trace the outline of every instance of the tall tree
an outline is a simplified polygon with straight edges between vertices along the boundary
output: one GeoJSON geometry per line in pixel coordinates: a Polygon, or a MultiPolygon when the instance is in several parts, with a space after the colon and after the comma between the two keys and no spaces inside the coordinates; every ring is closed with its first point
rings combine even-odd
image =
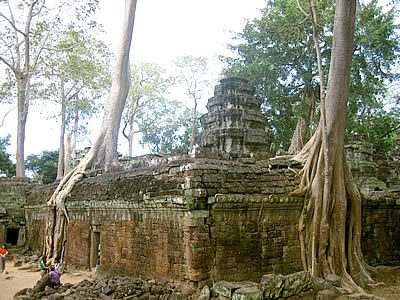
{"type": "Polygon", "coordinates": [[[99,168],[103,167],[105,171],[108,171],[117,164],[117,145],[119,129],[123,110],[128,93],[130,83],[129,58],[137,0],[125,0],[125,4],[123,21],[121,32],[120,46],[116,58],[117,58],[110,93],[106,104],[102,122],[97,138],[89,152],[71,172],[64,176],[48,203],[49,208],[48,213],[48,221],[46,225],[46,236],[43,254],[49,259],[63,261],[64,248],[64,244],[66,237],[66,224],[69,220],[67,212],[65,208],[65,201],[66,197],[77,183],[84,177],[91,168],[99,168]]]}
{"type": "Polygon", "coordinates": [[[174,60],[174,64],[178,69],[178,77],[182,80],[186,90],[186,94],[193,102],[192,116],[191,133],[189,152],[191,152],[196,142],[198,128],[197,105],[209,83],[207,79],[207,72],[208,62],[206,58],[202,57],[194,57],[189,55],[180,57],[174,60]]]}
{"type": "Polygon", "coordinates": [[[100,99],[108,84],[108,73],[107,66],[105,62],[109,57],[107,47],[100,41],[86,33],[80,32],[72,30],[63,33],[62,37],[51,55],[45,57],[46,62],[43,62],[47,69],[44,73],[50,82],[44,96],[60,105],[60,111],[59,115],[60,125],[60,137],[59,156],[57,172],[57,179],[61,179],[64,174],[65,164],[64,160],[65,155],[70,156],[69,150],[64,146],[65,136],[68,128],[71,128],[75,144],[78,127],[79,116],[91,116],[96,110],[96,100],[100,99]]]}
{"type": "Polygon", "coordinates": [[[190,110],[177,101],[171,101],[163,98],[156,102],[155,101],[150,109],[141,111],[138,115],[138,124],[141,135],[140,144],[148,146],[152,152],[164,154],[184,154],[188,152],[190,146],[192,122],[192,114],[190,110]]]}
{"type": "MultiPolygon", "coordinates": [[[[356,0],[336,0],[336,7],[333,34],[333,43],[326,94],[322,84],[321,97],[321,116],[318,128],[310,140],[298,155],[293,158],[304,164],[300,186],[293,194],[305,196],[305,201],[299,224],[302,261],[304,269],[308,271],[314,276],[326,277],[330,274],[335,274],[342,277],[341,286],[351,292],[364,292],[358,284],[372,282],[361,252],[361,196],[353,181],[345,158],[344,147],[347,101],[349,95],[356,5],[356,0]]],[[[314,25],[314,35],[316,35],[317,22],[315,5],[314,0],[310,0],[314,25]]],[[[322,58],[318,56],[319,73],[322,78],[322,58]]],[[[318,51],[319,44],[315,43],[318,51]]]]}
{"type": "MultiPolygon", "coordinates": [[[[49,50],[60,27],[65,24],[60,17],[63,10],[67,10],[71,11],[71,5],[70,1],[61,1],[57,3],[47,3],[46,0],[21,0],[13,1],[5,0],[0,2],[0,47],[1,49],[0,60],[11,72],[14,78],[15,83],[17,110],[17,139],[16,162],[16,177],[25,177],[24,153],[25,145],[25,131],[29,108],[32,95],[32,85],[34,85],[34,80],[38,75],[38,71],[40,64],[40,59],[44,52],[49,50]]],[[[88,0],[77,3],[80,9],[76,19],[81,19],[93,12],[97,2],[96,0],[88,0]]],[[[74,20],[68,22],[70,25],[74,20]]]]}
{"type": "MultiPolygon", "coordinates": [[[[264,99],[263,107],[274,132],[276,144],[285,149],[290,148],[296,150],[306,141],[316,126],[316,104],[319,100],[320,83],[317,70],[316,55],[313,45],[311,20],[307,0],[268,0],[261,17],[247,23],[242,32],[238,34],[236,44],[229,46],[238,56],[224,59],[227,64],[226,74],[249,78],[256,85],[258,95],[264,99]]],[[[351,77],[352,81],[350,92],[348,116],[349,123],[348,132],[365,131],[363,127],[367,118],[383,108],[381,101],[385,91],[385,82],[389,82],[399,77],[391,67],[398,65],[400,39],[395,29],[396,9],[384,13],[377,0],[359,3],[359,12],[356,17],[356,28],[355,37],[357,44],[354,49],[354,58],[351,77]]],[[[334,0],[320,0],[316,8],[319,14],[319,25],[321,53],[326,75],[331,53],[334,6],[334,0]]]]}
{"type": "Polygon", "coordinates": [[[128,141],[129,150],[127,155],[132,156],[133,152],[133,141],[135,134],[142,131],[139,127],[140,120],[138,119],[139,115],[143,115],[146,111],[152,110],[153,108],[158,106],[158,102],[162,102],[168,89],[173,85],[175,81],[171,76],[167,76],[164,69],[156,64],[146,63],[137,63],[131,65],[131,85],[124,111],[123,118],[124,123],[123,134],[128,141]]]}

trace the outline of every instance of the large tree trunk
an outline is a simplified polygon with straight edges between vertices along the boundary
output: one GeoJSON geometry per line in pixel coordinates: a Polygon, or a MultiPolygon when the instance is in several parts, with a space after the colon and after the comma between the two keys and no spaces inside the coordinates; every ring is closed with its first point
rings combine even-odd
{"type": "Polygon", "coordinates": [[[129,124],[129,130],[127,138],[128,142],[128,154],[131,158],[133,154],[133,140],[135,129],[134,131],[133,124],[133,117],[132,120],[129,124]]]}
{"type": "Polygon", "coordinates": [[[192,113],[192,121],[191,136],[190,141],[189,152],[190,154],[193,150],[194,146],[196,142],[197,130],[197,100],[195,96],[194,97],[194,105],[192,113]]]}
{"type": "Polygon", "coordinates": [[[66,224],[69,220],[65,205],[65,199],[76,184],[86,175],[88,170],[95,167],[104,167],[107,172],[117,161],[117,142],[119,129],[122,113],[128,92],[130,79],[129,66],[129,53],[131,44],[135,13],[137,0],[125,0],[125,14],[121,31],[122,37],[120,41],[120,47],[117,55],[116,68],[112,83],[110,94],[107,101],[100,131],[93,146],[84,158],[74,170],[64,176],[48,203],[48,221],[46,225],[46,236],[43,254],[49,259],[63,261],[64,251],[64,247],[66,240],[66,224]]]}
{"type": "Polygon", "coordinates": [[[76,150],[78,134],[79,124],[79,112],[77,108],[75,110],[74,121],[74,125],[72,130],[72,134],[71,151],[71,157],[74,158],[75,158],[76,154],[76,150]]]}
{"type": "Polygon", "coordinates": [[[71,156],[72,158],[71,151],[71,135],[69,134],[67,134],[64,143],[64,172],[65,174],[70,172],[71,170],[71,156]]]}
{"type": "Polygon", "coordinates": [[[57,180],[60,180],[64,175],[64,164],[65,148],[64,144],[65,134],[65,129],[66,123],[65,125],[66,113],[66,102],[64,88],[64,82],[62,77],[61,80],[61,113],[60,111],[61,119],[60,131],[59,142],[59,151],[57,169],[57,180]]]}
{"type": "Polygon", "coordinates": [[[321,117],[318,129],[310,140],[302,150],[294,159],[305,163],[302,173],[302,178],[299,188],[292,194],[305,196],[305,202],[299,224],[301,251],[304,270],[308,271],[315,276],[325,277],[330,274],[335,274],[342,277],[341,285],[350,291],[364,292],[360,286],[372,281],[367,271],[361,251],[361,198],[359,192],[355,186],[346,162],[344,151],[344,142],[346,107],[349,90],[356,2],[355,0],[337,0],[335,16],[333,45],[326,97],[321,104],[321,117]]]}
{"type": "Polygon", "coordinates": [[[25,157],[24,153],[25,143],[25,139],[26,125],[28,113],[28,97],[27,93],[29,89],[29,79],[24,77],[25,78],[17,78],[17,98],[18,106],[17,104],[18,109],[17,132],[17,140],[16,163],[16,177],[25,177],[25,163],[24,159],[25,157]]]}

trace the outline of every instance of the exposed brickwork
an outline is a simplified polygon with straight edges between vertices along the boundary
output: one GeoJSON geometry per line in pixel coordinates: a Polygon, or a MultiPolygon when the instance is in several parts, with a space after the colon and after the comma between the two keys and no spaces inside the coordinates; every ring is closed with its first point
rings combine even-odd
{"type": "Polygon", "coordinates": [[[82,220],[75,220],[67,224],[67,237],[66,252],[65,256],[66,258],[65,262],[68,264],[83,268],[89,268],[90,240],[90,223],[86,221],[82,220]]]}
{"type": "MultiPolygon", "coordinates": [[[[168,158],[155,155],[148,155],[139,160],[125,160],[122,165],[126,172],[112,173],[85,179],[77,184],[67,198],[66,205],[70,220],[67,227],[65,260],[67,264],[86,268],[92,266],[98,252],[98,240],[101,247],[101,271],[108,274],[140,276],[166,280],[174,280],[196,285],[207,279],[236,281],[245,280],[259,281],[263,274],[272,272],[289,273],[301,270],[300,249],[297,230],[303,199],[287,196],[298,186],[300,166],[288,160],[277,159],[261,160],[269,157],[269,135],[265,128],[265,119],[259,110],[261,102],[254,95],[254,91],[247,81],[236,78],[222,80],[208,104],[209,113],[202,117],[204,132],[201,143],[206,149],[198,149],[194,157],[182,157],[168,158]]],[[[400,155],[399,146],[394,154],[393,167],[385,183],[377,178],[377,164],[373,160],[373,148],[365,143],[359,142],[345,147],[357,182],[364,193],[362,247],[367,261],[374,264],[400,262],[400,183],[398,178],[400,155]]],[[[46,221],[46,202],[56,186],[33,186],[24,181],[15,183],[0,180],[0,217],[8,216],[0,220],[0,242],[9,222],[27,224],[27,244],[33,249],[41,249],[46,221]]]]}
{"type": "Polygon", "coordinates": [[[25,220],[24,207],[26,203],[26,195],[34,185],[29,179],[21,178],[4,178],[0,177],[0,244],[5,244],[7,241],[7,235],[8,229],[14,229],[18,230],[18,238],[16,235],[17,242],[13,246],[23,246],[26,240],[25,232],[25,220]]]}
{"type": "Polygon", "coordinates": [[[381,197],[378,195],[370,198],[366,201],[364,201],[363,209],[362,246],[363,253],[367,261],[374,265],[380,264],[389,265],[400,265],[400,193],[391,193],[381,197]]]}
{"type": "Polygon", "coordinates": [[[237,281],[246,278],[250,280],[259,280],[263,274],[272,272],[289,273],[301,269],[301,262],[298,254],[300,249],[297,236],[298,220],[302,205],[297,198],[282,198],[240,195],[220,196],[212,211],[212,236],[216,242],[216,253],[215,276],[218,280],[223,279],[231,281],[237,281]]]}
{"type": "MultiPolygon", "coordinates": [[[[87,268],[89,264],[91,227],[96,227],[101,233],[101,268],[105,273],[148,277],[192,283],[201,282],[209,278],[231,280],[259,280],[263,274],[271,272],[289,273],[301,270],[297,229],[298,218],[302,207],[302,199],[286,196],[297,186],[299,166],[286,160],[271,160],[248,164],[234,161],[189,158],[130,172],[111,174],[86,179],[79,183],[68,198],[67,207],[71,221],[68,226],[68,233],[66,259],[67,263],[87,268]]],[[[376,194],[374,198],[365,200],[363,214],[363,251],[368,261],[375,264],[399,260],[400,254],[397,250],[400,244],[400,206],[398,194],[386,194],[382,192],[376,194]]],[[[28,224],[43,223],[45,210],[31,205],[27,211],[28,224]]],[[[40,202],[36,198],[51,193],[43,188],[30,191],[28,199],[29,204],[40,202]]],[[[37,230],[41,225],[31,225],[37,230]]]]}

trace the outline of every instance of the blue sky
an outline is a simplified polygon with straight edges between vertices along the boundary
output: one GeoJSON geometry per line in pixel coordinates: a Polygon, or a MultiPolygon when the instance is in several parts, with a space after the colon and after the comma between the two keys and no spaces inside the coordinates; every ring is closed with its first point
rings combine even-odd
{"type": "MultiPolygon", "coordinates": [[[[168,0],[138,0],[132,48],[131,59],[162,64],[166,64],[175,57],[183,55],[203,56],[214,60],[213,71],[216,75],[221,67],[215,57],[226,52],[226,45],[232,37],[232,31],[241,31],[246,19],[252,19],[258,15],[265,2],[264,0],[168,0]]],[[[44,106],[31,106],[26,129],[25,155],[37,154],[44,150],[58,150],[58,140],[59,124],[53,119],[49,119],[42,113],[44,106]]],[[[118,43],[120,22],[124,1],[100,0],[100,9],[98,13],[98,22],[102,23],[106,32],[106,41],[111,45],[111,49],[115,52],[118,43]]],[[[5,120],[6,125],[0,128],[0,136],[12,135],[12,144],[8,150],[14,156],[16,144],[16,109],[5,120]]],[[[125,140],[119,139],[121,153],[126,154],[125,140]]],[[[10,106],[0,105],[0,119],[10,106]]],[[[92,121],[92,128],[97,128],[96,123],[99,119],[92,121]]],[[[87,140],[79,146],[83,147],[88,145],[89,141],[87,140]]],[[[140,149],[135,155],[143,154],[144,149],[140,149]]],[[[97,134],[93,129],[90,140],[97,134]]],[[[55,112],[58,108],[50,108],[55,112]]]]}

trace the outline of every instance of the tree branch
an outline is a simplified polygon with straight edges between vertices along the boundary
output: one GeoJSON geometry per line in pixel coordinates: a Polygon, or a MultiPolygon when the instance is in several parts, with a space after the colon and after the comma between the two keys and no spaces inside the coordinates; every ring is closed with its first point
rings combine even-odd
{"type": "Polygon", "coordinates": [[[300,4],[299,0],[296,1],[296,2],[299,9],[308,19],[309,15],[306,11],[304,11],[300,4]]]}
{"type": "Polygon", "coordinates": [[[0,123],[0,127],[4,126],[4,124],[5,120],[9,113],[10,113],[15,109],[18,107],[14,107],[12,108],[6,112],[2,119],[2,122],[0,123]]]}
{"type": "Polygon", "coordinates": [[[11,7],[9,1],[7,1],[8,8],[10,13],[10,15],[14,30],[15,42],[15,46],[14,44],[16,54],[15,65],[14,73],[16,74],[15,70],[16,71],[19,72],[20,70],[21,57],[20,50],[20,46],[21,46],[23,42],[19,43],[18,32],[14,29],[16,28],[14,15],[11,7]]]}
{"type": "Polygon", "coordinates": [[[7,65],[14,73],[15,75],[17,72],[17,71],[12,64],[7,61],[6,59],[1,56],[0,55],[0,60],[4,62],[3,63],[7,65]]]}
{"type": "Polygon", "coordinates": [[[0,17],[2,17],[12,26],[14,30],[18,32],[24,36],[25,36],[25,33],[16,27],[15,23],[11,22],[13,21],[11,20],[6,16],[2,13],[0,11],[0,17]]]}

